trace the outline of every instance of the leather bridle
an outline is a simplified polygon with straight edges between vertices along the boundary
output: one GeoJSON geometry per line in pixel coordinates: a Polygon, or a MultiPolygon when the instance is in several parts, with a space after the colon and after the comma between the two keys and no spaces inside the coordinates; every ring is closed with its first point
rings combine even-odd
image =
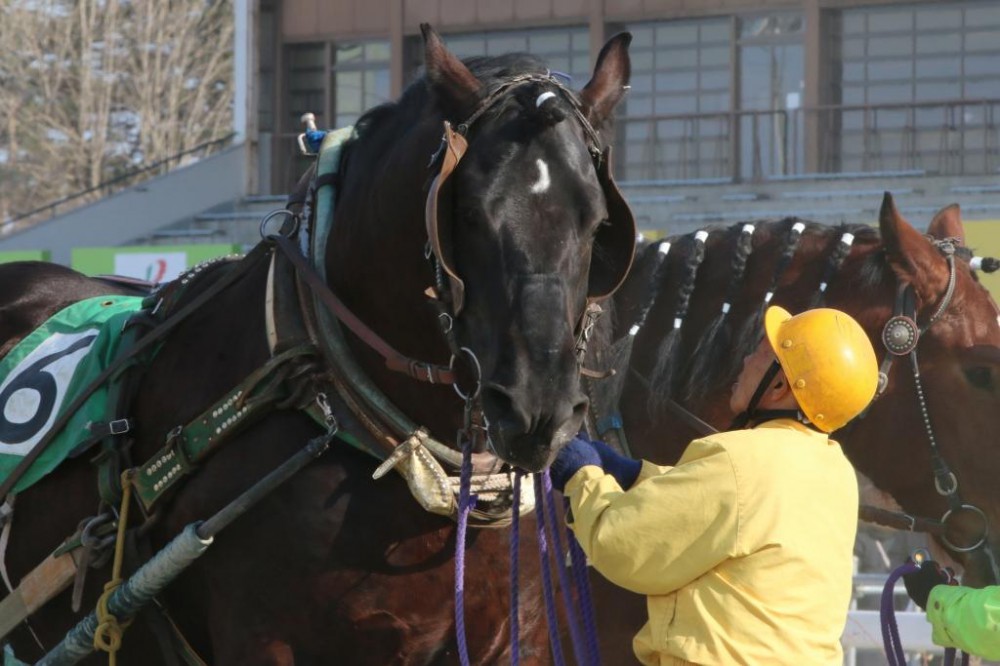
{"type": "MultiPolygon", "coordinates": [[[[941,529],[937,534],[948,549],[957,553],[968,553],[982,549],[989,560],[994,581],[1000,581],[1000,571],[995,551],[989,541],[989,519],[982,509],[963,500],[959,491],[959,482],[940,450],[931,421],[920,373],[917,349],[920,338],[943,314],[953,299],[956,283],[956,271],[955,256],[958,239],[930,240],[948,263],[949,277],[946,289],[933,315],[922,325],[917,323],[915,290],[911,283],[901,282],[897,289],[893,315],[883,327],[881,338],[886,351],[879,369],[879,382],[876,399],[882,395],[888,383],[888,375],[896,358],[905,356],[909,357],[922,419],[928,441],[935,488],[938,494],[945,498],[949,507],[940,519],[941,529]],[[948,524],[962,514],[972,514],[982,522],[982,535],[970,545],[955,544],[948,536],[948,524]]],[[[908,515],[909,520],[921,520],[908,515]]]]}

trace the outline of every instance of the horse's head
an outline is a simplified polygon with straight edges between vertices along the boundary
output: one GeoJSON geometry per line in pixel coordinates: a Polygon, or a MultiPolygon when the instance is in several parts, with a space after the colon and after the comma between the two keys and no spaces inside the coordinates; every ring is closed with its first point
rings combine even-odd
{"type": "MultiPolygon", "coordinates": [[[[971,252],[964,247],[964,232],[957,204],[943,209],[934,217],[925,236],[917,232],[901,217],[887,194],[879,217],[886,262],[899,283],[912,285],[916,300],[916,322],[923,330],[916,342],[920,388],[915,381],[911,358],[897,357],[887,378],[894,398],[884,409],[876,401],[867,420],[889,436],[906,442],[906,456],[898,456],[898,446],[879,447],[896,453],[870,453],[875,469],[861,471],[879,473],[878,485],[898,498],[920,498],[903,504],[908,511],[934,517],[946,515],[947,532],[940,542],[966,567],[966,583],[986,583],[992,574],[985,550],[974,546],[991,538],[995,553],[1000,546],[1000,496],[996,481],[1000,476],[1000,456],[992,455],[990,443],[1000,431],[1000,323],[997,306],[970,266],[971,252]],[[947,257],[953,248],[953,266],[947,257]]],[[[877,319],[886,321],[885,311],[877,319]]]]}
{"type": "Polygon", "coordinates": [[[628,34],[616,35],[602,48],[593,77],[578,97],[559,84],[538,61],[527,56],[475,59],[465,64],[449,52],[433,30],[424,25],[426,76],[438,113],[458,131],[447,129],[440,156],[441,170],[431,187],[427,210],[428,237],[441,269],[439,287],[454,316],[454,337],[467,365],[478,365],[482,402],[495,451],[508,462],[533,471],[545,466],[555,450],[579,429],[588,402],[580,388],[577,349],[588,304],[613,292],[631,264],[634,241],[633,220],[609,173],[610,158],[595,130],[603,126],[626,91],[629,79],[628,34]]]}

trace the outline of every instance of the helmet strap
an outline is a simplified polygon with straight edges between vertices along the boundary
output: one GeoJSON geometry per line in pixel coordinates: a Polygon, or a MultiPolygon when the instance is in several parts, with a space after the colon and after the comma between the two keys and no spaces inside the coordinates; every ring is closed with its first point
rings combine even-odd
{"type": "Polygon", "coordinates": [[[757,419],[758,415],[757,406],[781,367],[778,361],[774,360],[761,379],[747,406],[746,410],[736,416],[730,426],[730,429],[741,429],[746,427],[748,423],[757,419]]]}

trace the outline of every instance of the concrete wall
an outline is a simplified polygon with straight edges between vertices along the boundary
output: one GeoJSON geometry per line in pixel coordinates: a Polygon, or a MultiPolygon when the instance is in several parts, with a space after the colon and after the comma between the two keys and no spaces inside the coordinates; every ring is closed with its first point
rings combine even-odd
{"type": "Polygon", "coordinates": [[[914,4],[923,0],[282,0],[281,6],[283,41],[296,41],[351,37],[388,36],[394,24],[401,25],[404,34],[418,34],[420,22],[428,22],[441,32],[495,28],[532,27],[567,23],[584,24],[595,18],[608,22],[664,19],[788,9],[811,10],[875,5],[914,4]]]}
{"type": "Polygon", "coordinates": [[[52,262],[69,265],[72,247],[114,246],[147,236],[156,230],[190,218],[210,208],[242,198],[246,193],[246,150],[243,143],[192,164],[119,192],[111,196],[10,235],[0,237],[0,251],[23,250],[49,250],[52,262]]]}

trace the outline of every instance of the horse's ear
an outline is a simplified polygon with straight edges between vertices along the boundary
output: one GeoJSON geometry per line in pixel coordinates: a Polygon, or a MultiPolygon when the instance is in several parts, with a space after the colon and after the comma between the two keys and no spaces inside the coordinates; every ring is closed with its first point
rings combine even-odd
{"type": "Polygon", "coordinates": [[[957,238],[964,246],[965,240],[964,227],[961,220],[960,207],[958,203],[954,203],[941,209],[933,218],[928,228],[928,234],[939,240],[943,240],[949,238],[957,238]]]}
{"type": "Polygon", "coordinates": [[[460,121],[476,107],[482,84],[462,62],[454,54],[449,51],[436,31],[428,23],[421,23],[421,29],[424,41],[424,59],[428,85],[440,103],[446,115],[460,121]]]}
{"type": "Polygon", "coordinates": [[[947,269],[941,256],[926,238],[910,225],[900,214],[896,208],[891,193],[885,192],[879,216],[879,225],[882,241],[891,267],[900,280],[912,284],[921,298],[926,302],[935,297],[939,290],[939,282],[947,279],[947,269]]]}
{"type": "Polygon", "coordinates": [[[631,33],[623,32],[611,38],[601,50],[591,79],[580,93],[580,97],[584,112],[590,123],[596,128],[602,127],[610,117],[615,107],[624,96],[629,87],[631,68],[628,50],[632,37],[631,33]]]}

